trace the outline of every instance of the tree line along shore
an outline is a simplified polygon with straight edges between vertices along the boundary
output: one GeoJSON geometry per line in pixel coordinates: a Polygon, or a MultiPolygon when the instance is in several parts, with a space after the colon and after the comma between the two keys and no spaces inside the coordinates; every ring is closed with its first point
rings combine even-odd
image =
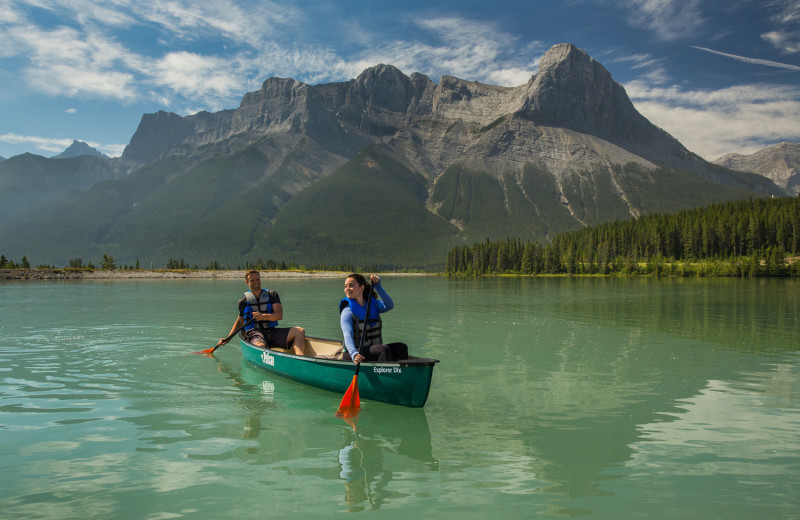
{"type": "Polygon", "coordinates": [[[607,223],[558,234],[547,245],[510,238],[454,247],[447,256],[446,273],[453,275],[520,274],[543,275],[612,275],[793,277],[800,275],[800,196],[775,199],[755,199],[731,202],[668,214],[645,215],[635,219],[607,223]]]}

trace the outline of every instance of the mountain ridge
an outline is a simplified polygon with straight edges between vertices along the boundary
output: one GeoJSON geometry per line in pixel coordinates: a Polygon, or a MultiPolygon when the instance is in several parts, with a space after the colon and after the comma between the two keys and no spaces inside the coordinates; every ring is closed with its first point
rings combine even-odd
{"type": "Polygon", "coordinates": [[[713,161],[715,164],[729,168],[758,174],[770,179],[777,185],[796,195],[800,194],[800,143],[783,142],[746,155],[735,153],[728,154],[713,161]]]}
{"type": "Polygon", "coordinates": [[[419,72],[407,76],[391,65],[379,64],[344,82],[311,85],[289,78],[267,78],[259,90],[244,95],[238,108],[183,116],[162,111],[144,115],[128,146],[101,183],[85,187],[60,206],[0,221],[0,242],[28,255],[59,259],[107,252],[127,262],[147,254],[154,261],[187,256],[194,262],[217,260],[236,262],[256,257],[325,264],[327,251],[336,251],[336,262],[370,262],[375,265],[435,268],[454,244],[515,234],[521,238],[546,241],[558,232],[618,218],[631,218],[657,211],[672,211],[721,200],[787,194],[768,179],[707,163],[638,113],[623,89],[599,63],[572,44],[558,44],[549,51],[528,83],[515,87],[497,87],[443,75],[438,84],[419,72]],[[325,193],[349,198],[347,205],[324,202],[325,193]],[[395,206],[391,193],[403,194],[407,207],[395,206]],[[47,225],[60,213],[59,235],[47,225]],[[360,194],[357,183],[380,191],[360,194]],[[59,244],[54,254],[40,244],[59,244]],[[378,199],[390,214],[386,222],[378,199]],[[371,184],[370,173],[383,180],[371,184]],[[408,230],[393,225],[407,221],[408,230]],[[382,225],[394,234],[384,237],[382,225]]]}

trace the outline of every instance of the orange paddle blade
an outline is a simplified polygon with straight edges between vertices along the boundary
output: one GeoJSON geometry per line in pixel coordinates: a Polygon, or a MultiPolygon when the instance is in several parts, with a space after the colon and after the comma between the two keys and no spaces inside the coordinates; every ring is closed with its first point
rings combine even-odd
{"type": "Polygon", "coordinates": [[[357,374],[355,374],[351,383],[344,395],[336,415],[347,417],[354,415],[360,411],[360,399],[357,382],[357,374]]]}
{"type": "Polygon", "coordinates": [[[199,351],[195,351],[191,353],[198,354],[209,355],[215,351],[215,348],[211,348],[203,350],[199,351]]]}
{"type": "Polygon", "coordinates": [[[346,423],[352,427],[353,431],[357,433],[357,420],[359,415],[358,413],[348,416],[341,414],[337,412],[337,416],[343,419],[346,423]]]}

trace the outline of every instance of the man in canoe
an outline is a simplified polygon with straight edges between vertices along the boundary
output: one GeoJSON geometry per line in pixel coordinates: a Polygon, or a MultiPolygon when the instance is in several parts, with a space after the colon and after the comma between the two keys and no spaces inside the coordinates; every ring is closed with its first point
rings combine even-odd
{"type": "MultiPolygon", "coordinates": [[[[283,317],[283,310],[279,295],[275,290],[262,289],[260,272],[256,270],[246,272],[245,279],[249,289],[238,302],[238,316],[231,329],[229,338],[234,334],[236,330],[244,326],[245,338],[254,345],[264,347],[291,349],[295,355],[303,355],[305,343],[305,330],[301,327],[278,327],[278,323],[283,317]]],[[[227,342],[228,338],[221,338],[217,345],[219,346],[227,342]]]]}
{"type": "Polygon", "coordinates": [[[394,303],[380,283],[380,277],[376,275],[370,275],[370,283],[360,274],[354,273],[347,276],[344,287],[345,298],[340,301],[340,323],[344,338],[345,350],[343,359],[359,363],[364,360],[382,362],[402,360],[408,358],[408,346],[404,343],[397,343],[383,344],[381,314],[389,311],[394,308],[394,303]],[[363,345],[360,352],[358,347],[365,325],[367,329],[363,345]],[[365,324],[367,300],[370,300],[369,323],[365,324]],[[374,298],[368,298],[372,290],[374,298]]]}

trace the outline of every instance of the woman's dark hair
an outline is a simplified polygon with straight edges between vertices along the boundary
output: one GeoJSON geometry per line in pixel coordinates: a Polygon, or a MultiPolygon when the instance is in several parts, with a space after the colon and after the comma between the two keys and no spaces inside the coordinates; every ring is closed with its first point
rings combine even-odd
{"type": "MultiPolygon", "coordinates": [[[[368,298],[369,292],[372,288],[363,275],[356,273],[352,273],[347,276],[346,279],[351,278],[355,279],[356,282],[364,287],[363,292],[363,296],[365,300],[368,298]]],[[[373,291],[373,296],[377,296],[376,295],[373,291]]]]}

